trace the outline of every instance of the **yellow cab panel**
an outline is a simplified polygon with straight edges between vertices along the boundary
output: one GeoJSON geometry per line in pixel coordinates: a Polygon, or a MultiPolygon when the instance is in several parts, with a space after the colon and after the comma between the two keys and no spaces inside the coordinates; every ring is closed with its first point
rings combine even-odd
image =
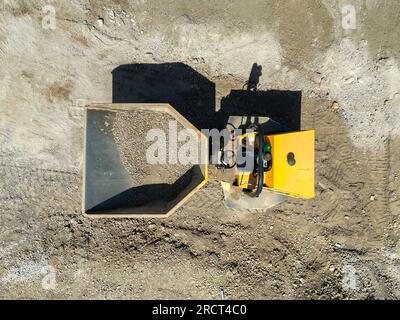
{"type": "Polygon", "coordinates": [[[314,144],[315,134],[314,130],[308,130],[306,131],[292,132],[267,136],[271,145],[272,159],[272,168],[270,172],[266,172],[264,176],[267,186],[281,192],[286,193],[294,197],[311,198],[315,197],[314,186],[314,144]]]}

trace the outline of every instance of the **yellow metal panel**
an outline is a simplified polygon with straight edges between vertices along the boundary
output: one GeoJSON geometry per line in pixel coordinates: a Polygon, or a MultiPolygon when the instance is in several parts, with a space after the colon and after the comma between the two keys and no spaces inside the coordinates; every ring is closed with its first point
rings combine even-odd
{"type": "Polygon", "coordinates": [[[314,189],[314,130],[303,131],[280,134],[268,136],[271,142],[272,154],[272,171],[269,175],[267,181],[268,186],[278,191],[283,192],[295,197],[312,198],[315,196],[314,189]],[[295,165],[291,166],[288,163],[288,153],[294,153],[295,165]]]}
{"type": "Polygon", "coordinates": [[[247,172],[239,172],[238,179],[238,186],[241,188],[245,188],[245,189],[249,188],[249,184],[250,176],[251,173],[247,172]]]}

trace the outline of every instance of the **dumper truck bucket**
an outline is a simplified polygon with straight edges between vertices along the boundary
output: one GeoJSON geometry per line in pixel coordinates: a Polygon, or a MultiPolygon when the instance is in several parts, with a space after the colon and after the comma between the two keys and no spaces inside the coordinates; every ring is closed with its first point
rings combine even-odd
{"type": "Polygon", "coordinates": [[[83,169],[83,186],[82,209],[84,214],[91,217],[127,217],[131,218],[148,217],[166,217],[170,215],[186,202],[198,190],[207,182],[208,178],[207,166],[208,162],[208,145],[207,138],[178,112],[168,104],[110,104],[101,103],[86,105],[85,116],[84,162],[83,169]],[[185,175],[189,176],[190,180],[182,190],[178,190],[172,199],[160,200],[159,196],[168,187],[175,191],[174,184],[147,185],[137,186],[122,163],[113,131],[113,126],[117,112],[147,111],[164,112],[170,115],[185,128],[192,129],[198,135],[199,147],[201,157],[199,164],[195,164],[185,175]],[[140,195],[153,196],[152,200],[140,201],[140,195]]]}

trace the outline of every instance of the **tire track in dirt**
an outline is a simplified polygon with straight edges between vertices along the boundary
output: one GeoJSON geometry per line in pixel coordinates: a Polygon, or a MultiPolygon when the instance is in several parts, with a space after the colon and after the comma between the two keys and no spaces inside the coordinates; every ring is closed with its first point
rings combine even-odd
{"type": "Polygon", "coordinates": [[[28,163],[17,163],[13,160],[5,158],[0,158],[0,175],[8,177],[17,177],[27,179],[43,180],[47,180],[51,181],[58,180],[64,181],[66,182],[74,180],[80,176],[78,170],[70,171],[59,169],[53,169],[42,167],[38,167],[28,163]]]}
{"type": "Polygon", "coordinates": [[[370,201],[372,198],[373,200],[367,203],[363,209],[368,213],[369,227],[371,232],[370,236],[377,241],[385,241],[385,231],[391,222],[390,218],[388,186],[389,184],[389,173],[390,169],[389,160],[390,155],[388,141],[385,144],[381,146],[379,153],[370,154],[367,160],[368,168],[370,168],[368,186],[371,191],[370,201]]]}
{"type": "Polygon", "coordinates": [[[307,202],[294,200],[282,205],[280,209],[291,211],[298,214],[306,214],[323,225],[325,229],[324,234],[334,243],[345,243],[348,249],[354,249],[361,252],[368,249],[380,248],[384,245],[385,229],[390,223],[388,208],[389,198],[387,186],[389,173],[389,153],[387,145],[382,146],[379,152],[367,152],[363,150],[355,149],[348,136],[348,130],[345,121],[341,116],[341,110],[333,107],[333,102],[305,99],[303,103],[303,125],[307,128],[314,128],[316,132],[316,198],[307,202]]]}
{"type": "Polygon", "coordinates": [[[363,183],[353,183],[360,179],[351,174],[350,168],[356,168],[359,164],[357,160],[354,156],[354,150],[347,136],[347,130],[345,125],[337,112],[330,108],[330,103],[327,101],[305,101],[305,111],[304,122],[316,130],[316,174],[317,196],[316,203],[319,197],[323,198],[319,207],[323,221],[335,220],[336,213],[350,213],[354,208],[354,200],[351,194],[358,191],[363,185],[363,183]]]}
{"type": "Polygon", "coordinates": [[[400,163],[398,160],[400,157],[400,139],[392,136],[388,142],[388,146],[390,158],[389,168],[390,166],[389,179],[389,183],[388,187],[389,191],[389,200],[390,221],[390,226],[387,231],[387,240],[386,245],[389,247],[394,248],[398,247],[399,243],[400,235],[400,190],[400,163]]]}
{"type": "Polygon", "coordinates": [[[0,158],[0,205],[1,209],[0,231],[0,252],[1,268],[7,268],[13,265],[14,257],[20,257],[21,262],[25,259],[40,259],[44,250],[42,237],[52,239],[56,238],[67,230],[62,226],[54,233],[54,227],[65,218],[52,220],[56,213],[70,214],[79,210],[80,195],[79,190],[81,183],[80,175],[75,171],[69,171],[40,167],[33,160],[30,166],[29,161],[21,162],[16,162],[6,158],[0,158]],[[37,220],[48,219],[48,224],[40,224],[37,220]]]}

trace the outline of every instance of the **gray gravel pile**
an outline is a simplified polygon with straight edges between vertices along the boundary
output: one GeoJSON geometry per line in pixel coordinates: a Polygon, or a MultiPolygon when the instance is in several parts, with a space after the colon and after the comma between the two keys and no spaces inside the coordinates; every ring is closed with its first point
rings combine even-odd
{"type": "MultiPolygon", "coordinates": [[[[168,150],[169,144],[168,138],[169,130],[169,122],[173,121],[177,123],[178,132],[185,128],[169,114],[163,112],[147,111],[118,111],[115,120],[113,128],[113,132],[119,151],[122,163],[131,177],[134,186],[154,185],[153,189],[146,188],[146,192],[153,191],[150,193],[161,192],[161,197],[166,198],[170,198],[187,186],[191,179],[191,173],[186,174],[191,168],[193,164],[172,164],[168,163],[168,152],[167,155],[167,163],[163,164],[150,164],[146,158],[146,150],[153,144],[155,140],[147,141],[146,137],[150,129],[159,129],[166,133],[167,141],[166,150],[168,150]]],[[[182,141],[178,146],[182,145],[182,141]]]]}

